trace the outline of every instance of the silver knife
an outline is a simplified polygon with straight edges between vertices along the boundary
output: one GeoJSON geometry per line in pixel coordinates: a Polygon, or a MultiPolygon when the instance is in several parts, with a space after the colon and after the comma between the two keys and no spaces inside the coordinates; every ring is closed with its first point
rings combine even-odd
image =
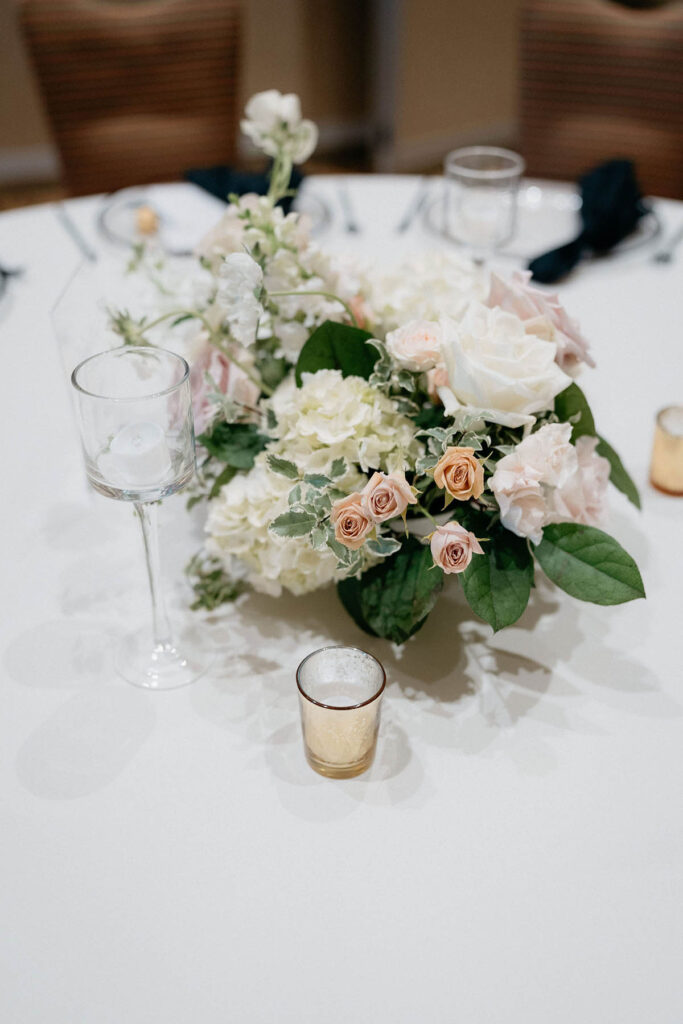
{"type": "Polygon", "coordinates": [[[55,208],[56,216],[62,225],[86,259],[91,262],[97,262],[97,254],[87,242],[77,227],[68,213],[64,204],[60,203],[55,208]]]}

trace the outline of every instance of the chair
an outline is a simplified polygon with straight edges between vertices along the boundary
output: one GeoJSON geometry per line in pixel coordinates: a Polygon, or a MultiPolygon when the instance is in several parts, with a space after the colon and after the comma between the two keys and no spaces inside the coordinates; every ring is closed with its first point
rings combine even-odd
{"type": "Polygon", "coordinates": [[[649,194],[683,198],[683,6],[680,2],[646,9],[627,8],[611,0],[524,0],[521,15],[521,146],[530,174],[541,177],[572,179],[595,164],[612,157],[633,158],[642,189],[649,194]]]}
{"type": "Polygon", "coordinates": [[[110,191],[129,185],[180,178],[188,167],[224,163],[234,158],[237,133],[237,97],[241,10],[234,0],[20,0],[20,19],[36,69],[62,163],[65,186],[74,194],[110,191]]]}

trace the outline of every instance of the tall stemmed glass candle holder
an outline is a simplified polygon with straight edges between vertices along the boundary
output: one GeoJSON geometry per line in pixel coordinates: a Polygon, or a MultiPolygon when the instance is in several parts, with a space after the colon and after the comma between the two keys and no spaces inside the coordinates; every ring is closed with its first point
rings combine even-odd
{"type": "Polygon", "coordinates": [[[302,661],[297,670],[297,680],[305,753],[310,766],[321,775],[336,778],[349,778],[360,774],[369,768],[374,758],[380,717],[380,707],[386,679],[382,664],[371,655],[357,648],[342,646],[332,646],[315,651],[302,661]]]}
{"type": "Polygon", "coordinates": [[[140,521],[151,594],[152,630],[143,630],[125,638],[117,649],[116,666],[121,675],[132,684],[152,689],[171,689],[194,681],[204,670],[207,662],[195,651],[180,647],[173,636],[165,608],[161,585],[157,524],[157,502],[181,489],[192,478],[195,468],[195,451],[188,364],[180,356],[156,347],[125,347],[93,355],[76,366],[71,378],[77,397],[78,415],[88,480],[95,490],[109,498],[132,503],[140,521]]]}
{"type": "Polygon", "coordinates": [[[482,263],[513,238],[516,225],[518,189],[525,165],[522,157],[511,151],[496,147],[473,146],[453,151],[445,159],[446,200],[444,206],[445,216],[444,233],[453,240],[469,248],[476,262],[482,263]]]}

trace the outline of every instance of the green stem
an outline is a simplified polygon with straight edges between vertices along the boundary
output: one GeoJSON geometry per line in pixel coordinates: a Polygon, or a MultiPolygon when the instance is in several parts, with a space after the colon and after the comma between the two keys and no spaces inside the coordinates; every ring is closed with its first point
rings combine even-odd
{"type": "Polygon", "coordinates": [[[321,291],[294,290],[292,291],[268,292],[268,298],[272,297],[291,296],[295,295],[300,296],[321,296],[338,303],[343,307],[355,327],[359,327],[358,322],[350,306],[343,300],[332,293],[321,291]]]}
{"type": "Polygon", "coordinates": [[[173,317],[186,316],[200,321],[209,334],[210,342],[217,348],[233,363],[254,383],[267,395],[272,395],[273,391],[251,368],[245,365],[229,351],[222,343],[220,338],[205,316],[198,311],[184,310],[177,310],[160,316],[139,329],[141,335],[160,323],[173,317]]]}
{"type": "Polygon", "coordinates": [[[438,524],[433,516],[418,502],[413,506],[423,514],[423,515],[431,521],[436,528],[438,528],[438,524]]]}

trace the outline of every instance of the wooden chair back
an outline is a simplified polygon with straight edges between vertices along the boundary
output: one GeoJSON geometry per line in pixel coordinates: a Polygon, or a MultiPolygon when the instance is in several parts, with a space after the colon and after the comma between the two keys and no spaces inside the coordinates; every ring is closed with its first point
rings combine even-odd
{"type": "Polygon", "coordinates": [[[31,52],[62,164],[65,184],[73,194],[110,191],[133,184],[176,179],[189,167],[226,163],[234,158],[237,134],[240,39],[240,9],[236,0],[21,0],[20,20],[31,52]]]}
{"type": "Polygon", "coordinates": [[[590,167],[612,157],[628,157],[634,161],[641,186],[646,193],[683,198],[683,2],[642,9],[629,8],[611,0],[524,0],[521,16],[521,147],[530,175],[573,180],[590,167]]]}

